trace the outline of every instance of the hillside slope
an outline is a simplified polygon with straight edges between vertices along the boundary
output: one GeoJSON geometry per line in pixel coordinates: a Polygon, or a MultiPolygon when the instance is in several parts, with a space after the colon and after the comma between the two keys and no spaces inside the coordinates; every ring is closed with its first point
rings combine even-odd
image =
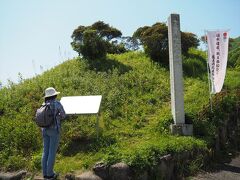
{"type": "MultiPolygon", "coordinates": [[[[24,80],[18,84],[9,84],[9,87],[0,90],[0,146],[0,169],[5,170],[14,170],[25,168],[31,170],[40,169],[41,149],[41,134],[40,130],[33,122],[36,109],[43,101],[44,89],[50,86],[54,87],[61,92],[59,99],[63,96],[86,95],[102,95],[103,99],[100,111],[100,136],[98,140],[96,137],[96,116],[72,116],[62,124],[62,137],[56,164],[56,170],[65,173],[91,167],[96,161],[103,161],[111,164],[115,162],[123,161],[139,169],[153,165],[157,158],[168,153],[174,153],[197,148],[206,150],[208,142],[202,138],[190,137],[178,137],[170,135],[168,128],[172,121],[170,109],[170,94],[169,73],[168,69],[152,63],[143,53],[130,52],[120,55],[108,55],[108,59],[100,61],[99,60],[89,63],[81,59],[75,59],[67,61],[60,65],[32,79],[24,80]]],[[[198,114],[208,103],[209,97],[207,75],[203,74],[192,78],[189,76],[184,77],[185,97],[185,104],[186,118],[191,121],[197,119],[198,114]]],[[[235,89],[240,86],[239,71],[232,70],[227,73],[227,79],[224,88],[230,90],[235,89]]]]}
{"type": "Polygon", "coordinates": [[[240,37],[233,39],[230,40],[229,57],[228,55],[229,60],[228,60],[229,62],[228,63],[229,67],[238,67],[236,68],[240,69],[240,37]]]}

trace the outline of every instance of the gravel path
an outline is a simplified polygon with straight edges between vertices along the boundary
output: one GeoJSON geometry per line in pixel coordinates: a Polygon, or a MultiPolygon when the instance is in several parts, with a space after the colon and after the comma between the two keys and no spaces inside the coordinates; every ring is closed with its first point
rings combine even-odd
{"type": "Polygon", "coordinates": [[[238,157],[233,158],[231,162],[230,163],[226,163],[220,164],[218,165],[216,171],[214,172],[207,172],[201,173],[197,176],[191,179],[194,180],[240,180],[240,155],[236,156],[238,157]]]}

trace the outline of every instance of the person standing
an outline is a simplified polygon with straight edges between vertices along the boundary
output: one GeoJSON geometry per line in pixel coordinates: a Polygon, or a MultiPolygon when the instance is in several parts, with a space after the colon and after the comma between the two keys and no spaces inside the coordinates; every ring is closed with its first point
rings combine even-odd
{"type": "Polygon", "coordinates": [[[43,145],[42,164],[42,171],[44,179],[57,179],[58,175],[58,174],[53,171],[54,167],[57,149],[59,144],[60,138],[61,124],[61,120],[62,120],[67,117],[66,116],[64,109],[61,103],[57,100],[56,99],[57,95],[61,92],[57,92],[53,87],[50,87],[45,90],[45,97],[44,95],[45,100],[45,104],[50,102],[50,106],[53,110],[54,118],[54,122],[51,126],[42,128],[43,145]]]}

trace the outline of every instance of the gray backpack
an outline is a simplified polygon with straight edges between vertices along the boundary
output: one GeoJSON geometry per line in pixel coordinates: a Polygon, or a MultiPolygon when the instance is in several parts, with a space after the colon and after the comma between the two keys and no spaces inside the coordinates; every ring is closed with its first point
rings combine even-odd
{"type": "Polygon", "coordinates": [[[49,103],[44,103],[38,110],[37,108],[35,119],[36,124],[40,127],[46,128],[49,127],[54,124],[55,120],[54,115],[54,108],[50,106],[52,105],[49,103]]]}

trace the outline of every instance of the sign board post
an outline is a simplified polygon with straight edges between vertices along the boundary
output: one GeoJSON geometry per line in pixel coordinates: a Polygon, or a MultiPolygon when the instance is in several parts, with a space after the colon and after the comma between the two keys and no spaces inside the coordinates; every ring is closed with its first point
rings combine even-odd
{"type": "Polygon", "coordinates": [[[101,103],[102,97],[101,95],[96,95],[94,96],[72,96],[62,97],[60,101],[63,106],[64,109],[66,114],[69,115],[84,115],[90,114],[88,115],[95,114],[96,114],[96,123],[97,139],[99,135],[99,111],[101,103]]]}

